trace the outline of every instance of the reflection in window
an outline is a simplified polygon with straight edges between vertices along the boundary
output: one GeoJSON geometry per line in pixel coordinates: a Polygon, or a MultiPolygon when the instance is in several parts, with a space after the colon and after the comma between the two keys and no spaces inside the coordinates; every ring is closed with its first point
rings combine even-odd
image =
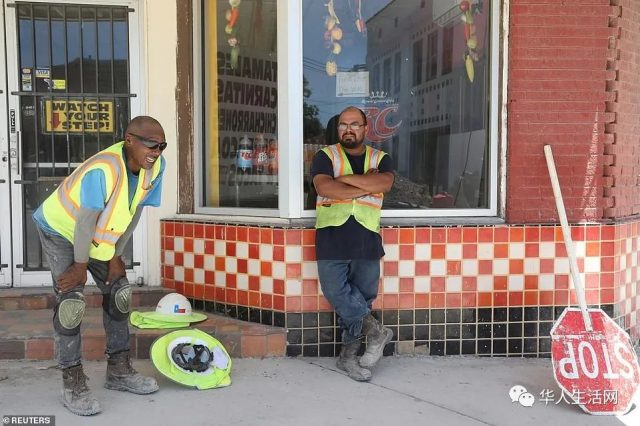
{"type": "MultiPolygon", "coordinates": [[[[305,96],[305,111],[313,111],[315,120],[325,127],[311,129],[306,123],[313,122],[305,119],[305,152],[313,152],[328,142],[329,120],[348,105],[355,105],[364,110],[368,118],[367,143],[390,154],[397,171],[394,187],[385,198],[384,209],[475,208],[488,208],[489,162],[489,54],[491,2],[446,0],[377,0],[359,1],[303,0],[303,41],[305,96]],[[395,22],[401,23],[402,31],[395,29],[395,22]]],[[[304,155],[306,173],[312,155],[304,155]]]]}
{"type": "Polygon", "coordinates": [[[227,0],[202,2],[205,19],[204,43],[205,61],[205,87],[206,95],[204,104],[205,142],[203,148],[203,198],[205,207],[234,207],[277,208],[278,194],[277,88],[276,25],[276,0],[245,0],[232,7],[227,0]]]}

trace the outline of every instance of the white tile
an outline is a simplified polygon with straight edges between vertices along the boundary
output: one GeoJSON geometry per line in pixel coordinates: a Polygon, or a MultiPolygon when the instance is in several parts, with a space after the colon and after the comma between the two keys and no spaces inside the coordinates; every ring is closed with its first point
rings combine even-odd
{"type": "Polygon", "coordinates": [[[586,256],[586,241],[574,241],[574,246],[577,258],[578,257],[582,257],[586,256]]]}
{"type": "Polygon", "coordinates": [[[236,278],[236,285],[237,289],[242,290],[248,290],[249,288],[248,281],[249,283],[248,275],[246,274],[238,274],[236,278]]]}
{"type": "Polygon", "coordinates": [[[220,271],[215,271],[214,275],[215,285],[217,287],[226,287],[226,275],[224,272],[220,271]]]}
{"type": "Polygon", "coordinates": [[[183,252],[184,250],[184,241],[183,237],[175,237],[174,240],[174,251],[179,252],[183,252]]]}
{"type": "Polygon", "coordinates": [[[623,255],[619,257],[619,267],[621,271],[626,269],[627,263],[626,258],[627,257],[623,255]]]}
{"type": "Polygon", "coordinates": [[[478,246],[477,251],[477,255],[478,259],[486,260],[490,260],[494,258],[494,245],[490,243],[479,243],[478,246]]]}
{"type": "Polygon", "coordinates": [[[203,239],[195,239],[194,242],[194,253],[199,254],[204,254],[204,252],[205,244],[203,239]]]}
{"type": "Polygon", "coordinates": [[[259,276],[261,272],[260,263],[260,261],[256,259],[249,259],[248,262],[248,274],[250,275],[259,276]]]}
{"type": "Polygon", "coordinates": [[[184,265],[187,268],[193,268],[194,264],[194,255],[193,253],[186,252],[184,255],[183,259],[184,265]]]}
{"type": "Polygon", "coordinates": [[[214,254],[217,256],[225,256],[226,254],[226,242],[224,241],[223,241],[218,240],[214,241],[214,254]]]}
{"type": "Polygon", "coordinates": [[[194,283],[199,284],[204,284],[205,277],[204,270],[199,268],[194,270],[194,283]]]}
{"type": "Polygon", "coordinates": [[[448,276],[450,277],[446,277],[445,284],[445,288],[446,292],[458,292],[462,291],[462,277],[460,276],[448,276]]]}
{"type": "Polygon", "coordinates": [[[277,261],[272,263],[272,274],[275,279],[284,279],[286,275],[286,271],[285,264],[284,262],[277,261]]]}
{"type": "Polygon", "coordinates": [[[273,294],[273,279],[270,277],[266,277],[262,276],[264,277],[260,277],[260,291],[263,293],[273,294]]]}
{"type": "Polygon", "coordinates": [[[207,270],[214,270],[215,266],[215,257],[216,256],[207,254],[208,255],[204,255],[204,268],[207,270]]]}
{"type": "Polygon", "coordinates": [[[528,275],[534,274],[538,274],[540,271],[540,260],[537,258],[527,258],[525,259],[524,260],[524,273],[528,275]]]}
{"type": "Polygon", "coordinates": [[[522,275],[509,275],[508,280],[508,290],[511,291],[523,291],[524,289],[524,276],[522,275]]]}
{"type": "Polygon", "coordinates": [[[557,274],[566,274],[570,272],[569,261],[568,259],[564,258],[558,258],[554,260],[554,273],[557,274]]]}
{"type": "Polygon", "coordinates": [[[477,279],[477,291],[480,292],[488,292],[493,291],[493,276],[485,275],[480,275],[477,279]]]}
{"type": "Polygon", "coordinates": [[[421,243],[415,245],[415,259],[421,261],[426,260],[430,260],[431,256],[431,248],[430,244],[425,244],[421,243]]]}
{"type": "Polygon", "coordinates": [[[303,262],[302,265],[302,275],[303,279],[311,279],[316,278],[318,277],[317,262],[303,262]]]}
{"type": "Polygon", "coordinates": [[[300,280],[299,280],[291,279],[293,280],[288,280],[285,282],[286,294],[288,296],[295,296],[302,295],[302,285],[300,280]]]}
{"type": "Polygon", "coordinates": [[[234,257],[226,257],[225,260],[225,271],[228,273],[236,273],[237,271],[237,259],[234,257]]]}
{"type": "Polygon", "coordinates": [[[388,245],[384,245],[384,249],[385,253],[384,259],[388,261],[395,261],[399,260],[399,245],[397,244],[386,244],[388,245]]]}
{"type": "Polygon", "coordinates": [[[300,246],[286,246],[285,249],[285,261],[288,262],[298,262],[302,261],[302,247],[300,246]]]}
{"type": "Polygon", "coordinates": [[[264,261],[272,261],[273,259],[273,246],[270,244],[260,244],[259,249],[259,255],[261,260],[264,261]]]}
{"type": "Polygon", "coordinates": [[[175,281],[184,281],[184,268],[181,266],[177,266],[175,267],[174,268],[174,277],[175,281]]]}
{"type": "Polygon", "coordinates": [[[397,263],[399,264],[398,273],[400,277],[411,277],[415,276],[415,261],[411,260],[402,260],[397,263]]]}
{"type": "Polygon", "coordinates": [[[165,251],[164,256],[165,261],[165,265],[174,265],[175,260],[174,259],[174,252],[172,251],[165,251]]]}
{"type": "Polygon", "coordinates": [[[545,242],[541,242],[539,246],[539,257],[542,258],[554,258],[555,256],[555,243],[545,242]]]}
{"type": "Polygon", "coordinates": [[[419,277],[421,278],[416,278],[414,281],[414,292],[417,293],[429,293],[430,291],[430,278],[428,277],[419,277]]]}
{"type": "Polygon", "coordinates": [[[399,291],[399,278],[397,277],[387,277],[383,278],[383,292],[386,293],[398,293],[399,291]]]}
{"type": "Polygon", "coordinates": [[[495,259],[493,262],[493,274],[496,275],[508,275],[509,273],[509,263],[508,259],[495,259]]]}
{"type": "Polygon", "coordinates": [[[239,259],[248,259],[249,255],[248,254],[248,243],[244,242],[237,242],[236,245],[236,257],[239,259]]]}
{"type": "Polygon", "coordinates": [[[462,275],[465,276],[474,276],[478,275],[478,261],[476,260],[462,260],[462,275]]]}
{"type": "Polygon", "coordinates": [[[509,246],[509,257],[512,259],[523,259],[525,256],[525,244],[523,243],[511,243],[509,246]]]}
{"type": "Polygon", "coordinates": [[[601,259],[598,257],[586,257],[584,260],[584,272],[600,272],[601,263],[601,259]]]}
{"type": "Polygon", "coordinates": [[[458,260],[462,259],[462,244],[446,244],[446,259],[449,260],[458,260]]]}
{"type": "Polygon", "coordinates": [[[538,284],[538,289],[541,290],[554,290],[555,288],[555,275],[553,274],[541,274],[539,275],[538,284]]]}
{"type": "Polygon", "coordinates": [[[444,276],[447,274],[447,270],[446,261],[442,260],[431,260],[430,263],[430,272],[431,276],[444,276]]]}

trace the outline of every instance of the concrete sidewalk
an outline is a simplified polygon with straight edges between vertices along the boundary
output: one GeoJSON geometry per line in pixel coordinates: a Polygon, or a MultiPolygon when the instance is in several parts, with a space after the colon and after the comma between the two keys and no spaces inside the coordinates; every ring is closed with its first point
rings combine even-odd
{"type": "MultiPolygon", "coordinates": [[[[86,362],[85,367],[90,386],[103,405],[103,412],[93,417],[78,417],[65,410],[58,401],[61,374],[50,362],[0,361],[0,415],[56,415],[56,426],[79,425],[160,426],[173,424],[202,425],[377,425],[385,424],[436,425],[640,425],[640,407],[622,418],[593,416],[584,413],[578,406],[552,402],[545,404],[539,394],[546,389],[554,390],[556,402],[561,394],[553,378],[550,359],[454,357],[384,357],[374,372],[374,377],[370,383],[357,383],[335,368],[335,358],[317,358],[236,359],[232,373],[233,384],[227,388],[199,391],[182,387],[160,376],[149,361],[135,361],[134,365],[142,372],[157,376],[161,389],[156,394],[141,396],[103,389],[105,362],[86,362]],[[514,385],[523,385],[535,398],[534,406],[528,408],[510,400],[508,392],[514,385]]],[[[640,405],[640,394],[636,394],[636,402],[640,405]]]]}

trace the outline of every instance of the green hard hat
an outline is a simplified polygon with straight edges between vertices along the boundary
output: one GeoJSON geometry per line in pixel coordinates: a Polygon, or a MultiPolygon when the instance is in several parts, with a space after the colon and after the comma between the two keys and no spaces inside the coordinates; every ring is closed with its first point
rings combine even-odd
{"type": "Polygon", "coordinates": [[[171,380],[185,386],[194,387],[200,390],[227,386],[231,384],[230,372],[232,365],[231,359],[224,347],[219,341],[210,335],[198,329],[185,329],[174,331],[159,337],[151,344],[150,357],[154,365],[159,372],[171,380]]]}

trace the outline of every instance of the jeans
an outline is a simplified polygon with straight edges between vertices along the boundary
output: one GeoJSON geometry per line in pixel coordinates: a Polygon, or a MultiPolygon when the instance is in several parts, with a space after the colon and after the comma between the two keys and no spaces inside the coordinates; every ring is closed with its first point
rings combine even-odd
{"type": "MultiPolygon", "coordinates": [[[[61,293],[57,286],[57,278],[69,268],[74,262],[74,249],[72,244],[63,237],[47,233],[37,227],[43,252],[48,258],[52,275],[54,291],[56,295],[56,310],[61,300],[61,293]]],[[[54,326],[54,344],[55,358],[61,368],[65,368],[81,364],[81,337],[80,333],[72,336],[62,335],[57,332],[54,326]]],[[[115,321],[103,308],[103,324],[106,335],[106,354],[112,354],[123,351],[129,350],[129,335],[128,316],[125,320],[115,321]]],[[[104,284],[108,273],[108,262],[89,258],[88,269],[102,293],[103,297],[103,307],[108,307],[111,287],[104,284]]],[[[69,290],[71,291],[83,293],[85,285],[81,285],[69,290]]],[[[126,277],[120,279],[126,280],[126,277]]]]}
{"type": "Polygon", "coordinates": [[[337,313],[339,325],[342,330],[342,343],[348,344],[360,338],[362,330],[362,320],[371,310],[372,304],[377,295],[380,276],[380,260],[363,259],[365,260],[317,260],[318,272],[322,292],[337,313]]]}

